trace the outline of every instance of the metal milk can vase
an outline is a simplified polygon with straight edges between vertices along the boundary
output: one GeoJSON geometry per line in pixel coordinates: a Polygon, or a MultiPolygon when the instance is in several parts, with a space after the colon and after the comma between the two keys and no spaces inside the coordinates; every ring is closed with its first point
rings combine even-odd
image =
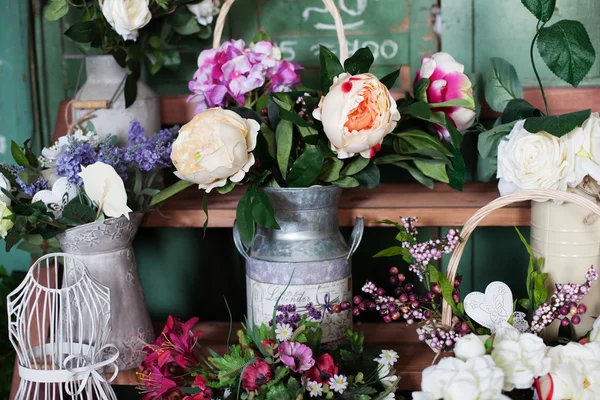
{"type": "MultiPolygon", "coordinates": [[[[127,74],[126,70],[118,65],[111,55],[103,55],[99,56],[89,56],[85,58],[85,62],[87,79],[73,98],[79,100],[113,100],[108,109],[99,109],[94,111],[95,118],[91,119],[96,131],[103,137],[109,134],[119,137],[121,142],[126,141],[129,125],[133,120],[137,120],[145,130],[146,134],[152,134],[159,131],[161,126],[160,115],[160,98],[141,78],[137,82],[137,96],[135,102],[129,107],[125,109],[124,80],[127,74]]],[[[83,110],[73,110],[73,119],[79,118],[91,110],[81,109],[83,110]]]]}
{"type": "MultiPolygon", "coordinates": [[[[550,295],[555,291],[554,283],[574,283],[581,284],[585,282],[585,275],[590,266],[600,267],[600,220],[586,209],[576,204],[557,204],[553,201],[541,202],[533,201],[531,213],[531,230],[530,243],[536,256],[544,258],[544,271],[549,273],[547,285],[550,295]]],[[[600,314],[600,283],[595,282],[582,301],[587,307],[587,312],[581,316],[581,323],[574,326],[577,337],[585,335],[591,328],[595,318],[600,314]]],[[[545,337],[550,339],[558,337],[558,324],[555,323],[548,328],[545,337]]],[[[593,196],[587,196],[578,191],[576,192],[593,200],[593,196]]]]}
{"type": "Polygon", "coordinates": [[[334,186],[316,186],[308,188],[263,188],[273,206],[276,218],[281,230],[267,229],[257,226],[256,236],[250,247],[243,243],[236,226],[234,226],[234,239],[237,249],[246,258],[247,318],[256,324],[267,323],[272,320],[275,304],[283,292],[278,304],[294,304],[299,312],[306,312],[305,306],[310,302],[323,313],[322,332],[324,341],[329,342],[344,338],[346,329],[351,327],[352,313],[347,311],[336,314],[331,311],[331,305],[345,301],[352,301],[351,257],[362,239],[364,224],[362,217],[357,219],[348,245],[340,233],[337,214],[341,188],[334,186]]]}
{"type": "Polygon", "coordinates": [[[110,289],[111,317],[110,315],[111,329],[107,342],[115,345],[119,351],[119,358],[116,362],[120,370],[135,369],[143,359],[142,347],[156,338],[146,305],[132,246],[132,242],[143,218],[143,213],[131,213],[129,221],[124,217],[107,219],[102,223],[95,222],[70,229],[56,237],[65,253],[75,255],[84,263],[92,277],[110,289]]]}

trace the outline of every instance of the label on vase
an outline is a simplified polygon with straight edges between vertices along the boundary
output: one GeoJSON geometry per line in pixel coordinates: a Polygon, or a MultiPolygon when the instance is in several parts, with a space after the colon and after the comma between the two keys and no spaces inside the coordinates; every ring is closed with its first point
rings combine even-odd
{"type": "Polygon", "coordinates": [[[279,301],[280,305],[294,304],[300,314],[306,313],[306,303],[312,303],[317,310],[322,312],[323,318],[322,325],[323,342],[330,342],[344,338],[346,329],[351,328],[352,318],[352,313],[351,309],[336,314],[331,311],[331,306],[346,301],[351,302],[352,297],[351,290],[351,276],[340,280],[315,284],[299,285],[276,284],[257,281],[246,276],[247,296],[248,319],[250,323],[254,317],[254,323],[258,325],[262,323],[268,324],[273,319],[273,311],[280,295],[284,293],[279,301]]]}

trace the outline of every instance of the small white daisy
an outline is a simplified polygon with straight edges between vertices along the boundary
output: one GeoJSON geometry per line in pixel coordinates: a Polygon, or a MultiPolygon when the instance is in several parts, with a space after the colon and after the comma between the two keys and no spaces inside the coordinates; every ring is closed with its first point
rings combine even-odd
{"type": "Polygon", "coordinates": [[[315,381],[311,381],[309,380],[306,386],[306,391],[308,391],[310,396],[310,397],[314,397],[321,396],[323,392],[323,390],[322,383],[319,383],[315,381]]]}
{"type": "Polygon", "coordinates": [[[278,324],[276,325],[276,329],[275,331],[277,340],[281,342],[287,341],[291,338],[293,334],[293,330],[291,326],[288,324],[278,324]]]}
{"type": "Polygon", "coordinates": [[[224,392],[223,397],[224,399],[228,398],[231,394],[232,393],[230,389],[228,388],[226,388],[224,392]]]}
{"type": "Polygon", "coordinates": [[[398,377],[395,374],[395,370],[392,370],[390,366],[383,364],[379,364],[378,369],[378,376],[380,381],[384,387],[386,389],[390,387],[394,384],[398,377]]]}
{"type": "Polygon", "coordinates": [[[335,391],[341,394],[345,391],[348,386],[347,378],[345,376],[341,375],[334,375],[334,376],[330,378],[329,383],[331,390],[335,391]]]}
{"type": "Polygon", "coordinates": [[[375,358],[374,361],[378,362],[379,364],[392,366],[393,365],[398,361],[398,353],[393,350],[382,350],[381,354],[380,354],[379,358],[375,358]]]}

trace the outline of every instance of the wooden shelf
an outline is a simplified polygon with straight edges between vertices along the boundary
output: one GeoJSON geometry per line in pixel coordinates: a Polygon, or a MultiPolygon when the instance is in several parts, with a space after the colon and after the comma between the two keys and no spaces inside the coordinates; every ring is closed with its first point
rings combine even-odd
{"type": "MultiPolygon", "coordinates": [[[[421,382],[421,371],[433,363],[435,355],[431,349],[424,344],[418,342],[415,326],[409,326],[399,323],[364,323],[359,325],[355,324],[354,329],[365,333],[365,340],[368,345],[385,349],[392,349],[399,353],[399,360],[396,365],[396,374],[402,378],[399,385],[399,390],[419,390],[421,382]]],[[[204,347],[208,347],[220,354],[226,352],[226,343],[229,330],[229,324],[224,322],[207,322],[198,324],[195,329],[200,329],[205,333],[200,338],[200,342],[204,347]]],[[[136,374],[136,370],[121,371],[112,385],[122,385],[137,386],[140,382],[136,374]]],[[[235,334],[241,325],[235,323],[232,332],[232,344],[235,339],[235,334]]],[[[163,328],[157,326],[159,332],[163,328]]]]}
{"type": "MultiPolygon", "coordinates": [[[[341,226],[353,226],[355,217],[364,217],[366,226],[378,226],[377,221],[385,219],[396,220],[400,217],[418,216],[420,226],[461,226],[480,208],[499,196],[496,184],[472,183],[466,185],[463,192],[458,192],[445,185],[439,184],[432,190],[418,184],[408,183],[383,184],[378,188],[370,190],[360,189],[344,189],[339,208],[339,222],[341,226]]],[[[205,215],[202,209],[201,192],[194,188],[190,188],[168,200],[160,209],[149,213],[145,216],[143,227],[202,227],[205,221],[205,215]]],[[[226,195],[211,193],[208,199],[209,227],[232,227],[235,217],[236,205],[246,188],[240,187],[226,195]]],[[[507,207],[497,211],[483,221],[479,226],[529,226],[530,211],[528,202],[507,207]]]]}

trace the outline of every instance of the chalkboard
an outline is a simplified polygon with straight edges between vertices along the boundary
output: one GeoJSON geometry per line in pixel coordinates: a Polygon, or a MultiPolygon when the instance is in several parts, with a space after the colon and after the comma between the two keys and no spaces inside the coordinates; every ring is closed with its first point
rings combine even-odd
{"type": "MultiPolygon", "coordinates": [[[[419,66],[420,58],[436,51],[438,45],[437,40],[431,29],[432,23],[431,19],[432,1],[414,0],[335,0],[343,20],[351,54],[359,48],[369,46],[375,57],[375,67],[373,71],[380,75],[390,72],[402,65],[408,66],[403,70],[404,86],[410,82],[410,71],[419,66]]],[[[228,17],[229,30],[231,37],[242,38],[249,41],[259,29],[265,31],[281,47],[284,58],[297,62],[306,68],[304,83],[315,82],[318,59],[319,45],[327,46],[337,54],[339,49],[332,17],[320,0],[238,0],[233,6],[228,17]]]]}

